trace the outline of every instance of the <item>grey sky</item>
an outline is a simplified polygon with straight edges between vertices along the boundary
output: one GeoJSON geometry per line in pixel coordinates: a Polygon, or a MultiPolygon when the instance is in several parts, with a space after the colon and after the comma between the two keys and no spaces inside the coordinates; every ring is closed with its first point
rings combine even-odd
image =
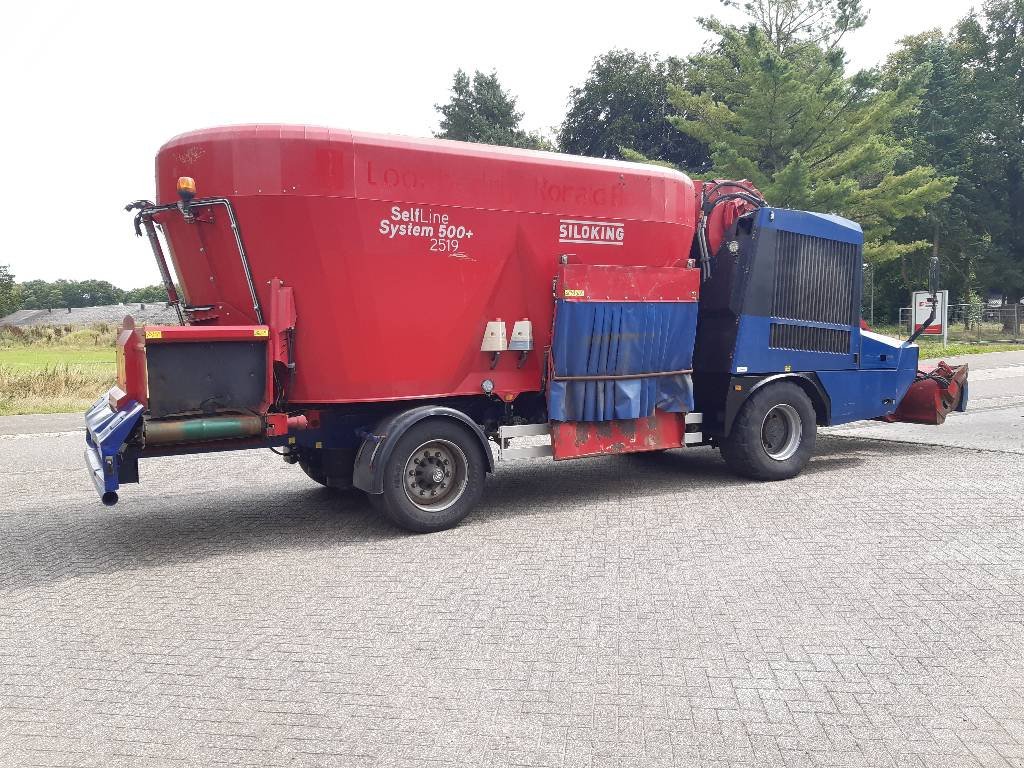
{"type": "MultiPolygon", "coordinates": [[[[18,279],[99,278],[130,288],[159,281],[147,247],[132,236],[129,216],[120,209],[129,200],[153,195],[153,155],[164,141],[185,130],[227,123],[294,122],[426,136],[437,124],[433,103],[444,100],[455,68],[497,70],[502,81],[518,98],[528,128],[550,129],[561,120],[570,87],[582,82],[594,56],[615,46],[682,56],[698,49],[707,37],[694,22],[695,16],[721,12],[717,2],[458,2],[313,2],[211,1],[203,3],[37,2],[4,4],[0,26],[3,118],[0,130],[4,151],[0,203],[4,225],[0,263],[9,263],[18,279]]],[[[968,0],[865,0],[871,14],[868,26],[850,37],[846,47],[853,68],[880,62],[900,37],[940,25],[947,27],[972,7],[968,0]]]]}

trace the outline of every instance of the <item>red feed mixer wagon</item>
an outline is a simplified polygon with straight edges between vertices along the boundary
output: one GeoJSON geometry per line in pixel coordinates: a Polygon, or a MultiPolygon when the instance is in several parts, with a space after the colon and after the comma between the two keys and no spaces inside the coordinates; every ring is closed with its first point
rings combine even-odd
{"type": "Polygon", "coordinates": [[[86,462],[104,503],[114,504],[121,483],[139,481],[139,460],[151,456],[271,447],[325,486],[360,489],[392,522],[414,531],[436,531],[461,521],[482,495],[485,475],[501,460],[541,456],[564,458],[716,445],[734,472],[763,481],[797,475],[812,454],[816,427],[867,418],[940,424],[950,410],[966,406],[966,366],[918,371],[918,348],[860,328],[862,237],[859,225],[836,216],[772,208],[748,181],[695,182],[682,173],[653,166],[446,141],[397,138],[310,127],[246,126],[195,131],[170,140],[156,156],[157,202],[134,202],[136,233],[147,237],[181,325],[136,327],[128,318],[118,341],[118,383],[87,413],[86,462]]]}

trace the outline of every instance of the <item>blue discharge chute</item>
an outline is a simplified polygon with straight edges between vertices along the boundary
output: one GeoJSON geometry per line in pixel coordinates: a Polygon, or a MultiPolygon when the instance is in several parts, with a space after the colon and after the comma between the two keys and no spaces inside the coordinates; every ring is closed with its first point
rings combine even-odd
{"type": "Polygon", "coordinates": [[[692,383],[689,374],[673,372],[691,369],[698,307],[696,302],[619,302],[557,301],[552,348],[553,375],[548,387],[549,419],[557,421],[602,421],[648,417],[657,409],[669,412],[689,412],[694,410],[692,383]]]}

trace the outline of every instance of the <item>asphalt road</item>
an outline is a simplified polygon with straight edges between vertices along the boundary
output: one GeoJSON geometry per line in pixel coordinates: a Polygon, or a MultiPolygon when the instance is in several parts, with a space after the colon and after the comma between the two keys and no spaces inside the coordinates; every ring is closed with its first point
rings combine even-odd
{"type": "Polygon", "coordinates": [[[915,425],[862,422],[826,430],[826,433],[951,447],[996,450],[1024,453],[1024,351],[949,358],[951,364],[967,363],[969,367],[969,400],[967,413],[951,413],[941,428],[915,425]]]}
{"type": "Polygon", "coordinates": [[[708,448],[557,464],[544,460],[510,463],[489,480],[485,503],[463,526],[437,535],[412,537],[387,527],[358,496],[329,493],[267,451],[152,460],[142,465],[143,484],[126,488],[116,509],[100,507],[82,465],[78,416],[0,418],[0,764],[81,766],[669,766],[1024,766],[1024,354],[970,357],[972,409],[937,429],[863,424],[829,431],[806,473],[786,483],[762,484],[734,479],[708,448]]]}

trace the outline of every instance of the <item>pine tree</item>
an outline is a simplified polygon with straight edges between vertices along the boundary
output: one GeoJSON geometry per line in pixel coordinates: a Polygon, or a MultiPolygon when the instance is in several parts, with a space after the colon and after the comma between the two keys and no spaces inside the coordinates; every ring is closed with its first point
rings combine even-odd
{"type": "Polygon", "coordinates": [[[729,25],[714,17],[699,20],[717,39],[708,49],[690,58],[685,87],[672,88],[672,100],[683,116],[672,120],[677,129],[711,146],[714,177],[747,178],[756,183],[773,205],[840,213],[861,223],[865,230],[867,258],[881,262],[930,246],[927,240],[896,241],[892,236],[899,221],[922,216],[948,196],[955,178],[939,177],[931,166],[920,165],[898,171],[897,163],[907,150],[890,132],[896,121],[915,112],[929,65],[918,66],[883,89],[881,75],[875,70],[846,75],[841,39],[866,21],[857,0],[759,0],[743,5],[750,18],[744,26],[729,25]]]}
{"type": "Polygon", "coordinates": [[[495,71],[487,74],[475,70],[472,78],[460,68],[454,75],[450,98],[447,103],[434,106],[441,116],[440,130],[433,135],[438,138],[534,149],[544,149],[550,146],[542,137],[524,130],[519,127],[524,114],[516,110],[516,98],[502,88],[495,71]]]}

